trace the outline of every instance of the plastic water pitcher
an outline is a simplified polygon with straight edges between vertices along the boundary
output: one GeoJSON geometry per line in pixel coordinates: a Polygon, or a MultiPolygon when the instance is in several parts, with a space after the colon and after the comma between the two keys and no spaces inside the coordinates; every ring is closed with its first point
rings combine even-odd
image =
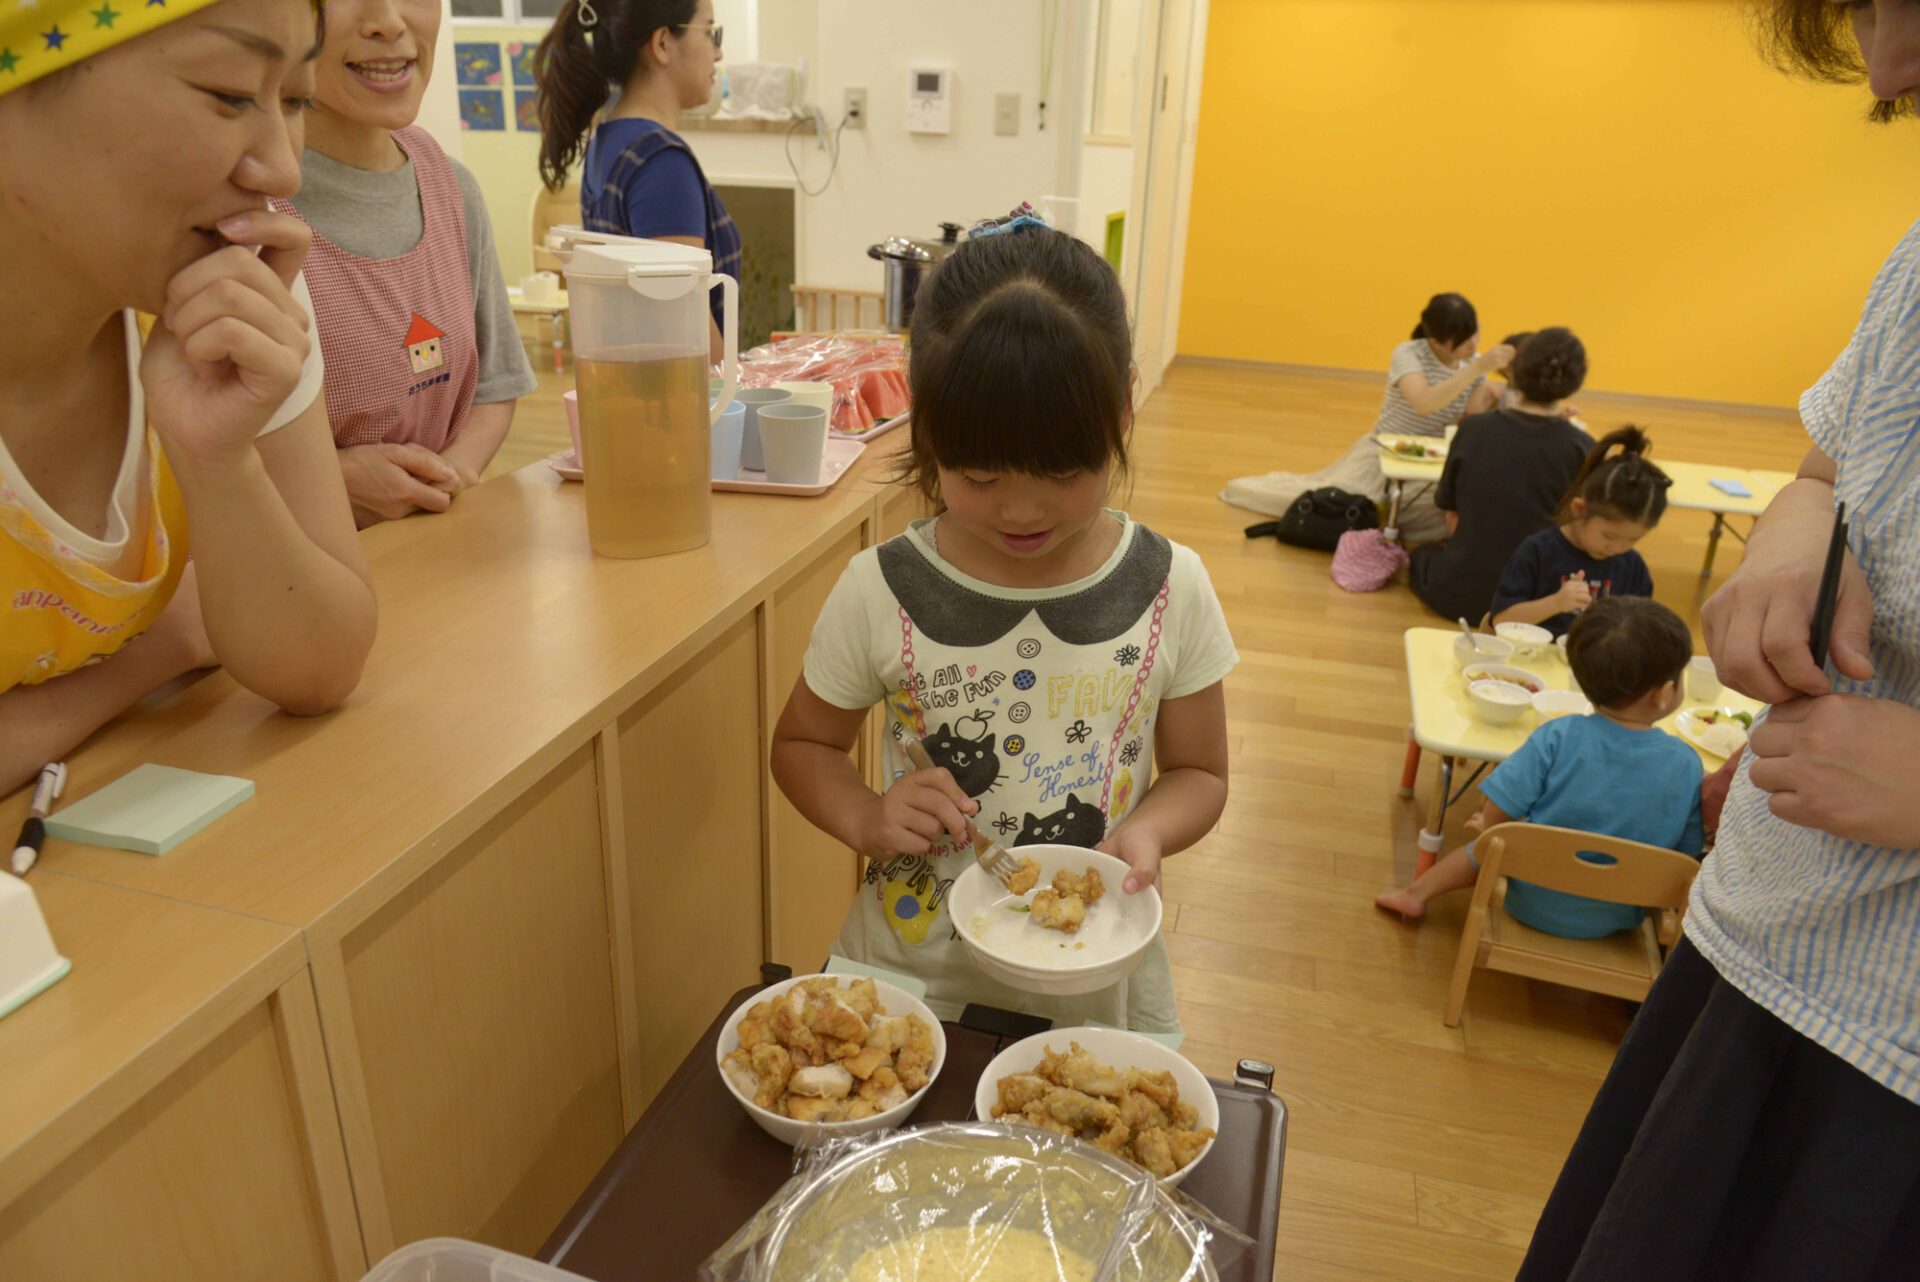
{"type": "Polygon", "coordinates": [[[671,243],[580,232],[577,228],[556,228],[548,241],[565,266],[575,361],[589,542],[597,554],[627,558],[661,555],[703,546],[711,535],[711,426],[738,391],[738,285],[732,277],[714,272],[708,251],[671,243]],[[722,290],[724,356],[720,396],[709,399],[709,294],[715,286],[722,290]]]}

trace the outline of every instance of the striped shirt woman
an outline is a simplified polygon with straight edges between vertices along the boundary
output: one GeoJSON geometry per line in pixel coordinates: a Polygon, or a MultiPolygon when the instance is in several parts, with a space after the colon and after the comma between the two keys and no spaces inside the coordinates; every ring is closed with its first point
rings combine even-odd
{"type": "Polygon", "coordinates": [[[1694,1278],[1869,1280],[1912,1276],[1920,1251],[1920,802],[1912,782],[1920,745],[1920,224],[1914,226],[1875,280],[1853,340],[1799,407],[1816,448],[1758,525],[1744,564],[1705,612],[1711,649],[1726,681],[1774,704],[1756,728],[1724,811],[1716,846],[1693,886],[1683,939],[1632,1024],[1542,1216],[1519,1279],[1694,1278]],[[1781,624],[1796,632],[1808,617],[1837,502],[1845,502],[1858,577],[1849,576],[1834,634],[1831,690],[1804,647],[1780,644],[1781,624]]]}

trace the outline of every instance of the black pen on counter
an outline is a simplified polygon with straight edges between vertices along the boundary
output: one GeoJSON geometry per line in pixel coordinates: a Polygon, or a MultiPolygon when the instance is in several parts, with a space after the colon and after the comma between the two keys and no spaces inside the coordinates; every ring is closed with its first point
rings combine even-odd
{"type": "Polygon", "coordinates": [[[64,790],[68,769],[64,762],[47,764],[40,773],[36,783],[30,809],[30,816],[24,823],[12,854],[11,867],[14,874],[23,877],[35,864],[45,837],[44,817],[50,812],[53,803],[64,790]]]}
{"type": "Polygon", "coordinates": [[[1846,519],[1846,506],[1843,502],[1838,505],[1811,626],[1810,649],[1815,666],[1824,671],[1828,661],[1832,627],[1834,623],[1841,575],[1848,546],[1849,529],[1846,519]]]}

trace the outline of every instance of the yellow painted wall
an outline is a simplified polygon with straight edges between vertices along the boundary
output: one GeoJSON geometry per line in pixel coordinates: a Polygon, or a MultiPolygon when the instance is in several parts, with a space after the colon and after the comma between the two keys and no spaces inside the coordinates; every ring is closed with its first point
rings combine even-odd
{"type": "Polygon", "coordinates": [[[1476,302],[1489,341],[1513,330],[1567,323],[1588,342],[1595,389],[1788,407],[1846,343],[1875,270],[1920,211],[1920,130],[1865,124],[1866,91],[1791,81],[1760,62],[1737,0],[1212,0],[1179,345],[1184,354],[1380,370],[1431,293],[1458,289],[1476,302]]]}

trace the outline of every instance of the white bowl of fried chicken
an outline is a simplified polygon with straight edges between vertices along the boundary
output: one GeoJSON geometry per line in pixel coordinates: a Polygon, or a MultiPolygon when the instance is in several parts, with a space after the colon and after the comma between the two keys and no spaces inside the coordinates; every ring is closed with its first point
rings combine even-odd
{"type": "Polygon", "coordinates": [[[911,1114],[944,1064],[947,1042],[939,1021],[928,1007],[896,986],[869,978],[815,974],[794,978],[763,989],[728,1015],[717,1045],[717,1063],[723,1081],[755,1122],[777,1139],[795,1146],[814,1136],[860,1134],[899,1125],[911,1114]]]}
{"type": "Polygon", "coordinates": [[[1168,1185],[1177,1185],[1212,1148],[1220,1120],[1219,1103],[1204,1075],[1190,1061],[1152,1039],[1117,1029],[1083,1027],[1051,1030],[1014,1043],[989,1062],[977,1085],[975,1107],[978,1118],[1024,1124],[1080,1138],[1140,1166],[1168,1185]]]}
{"type": "Polygon", "coordinates": [[[1132,972],[1160,930],[1163,908],[1158,892],[1153,887],[1128,896],[1123,883],[1130,870],[1126,862],[1105,853],[1069,845],[1029,845],[1013,849],[1024,873],[1010,887],[987,875],[977,863],[969,864],[957,879],[947,902],[954,926],[975,965],[991,978],[1023,991],[1054,996],[1082,995],[1110,987],[1132,972]]]}

